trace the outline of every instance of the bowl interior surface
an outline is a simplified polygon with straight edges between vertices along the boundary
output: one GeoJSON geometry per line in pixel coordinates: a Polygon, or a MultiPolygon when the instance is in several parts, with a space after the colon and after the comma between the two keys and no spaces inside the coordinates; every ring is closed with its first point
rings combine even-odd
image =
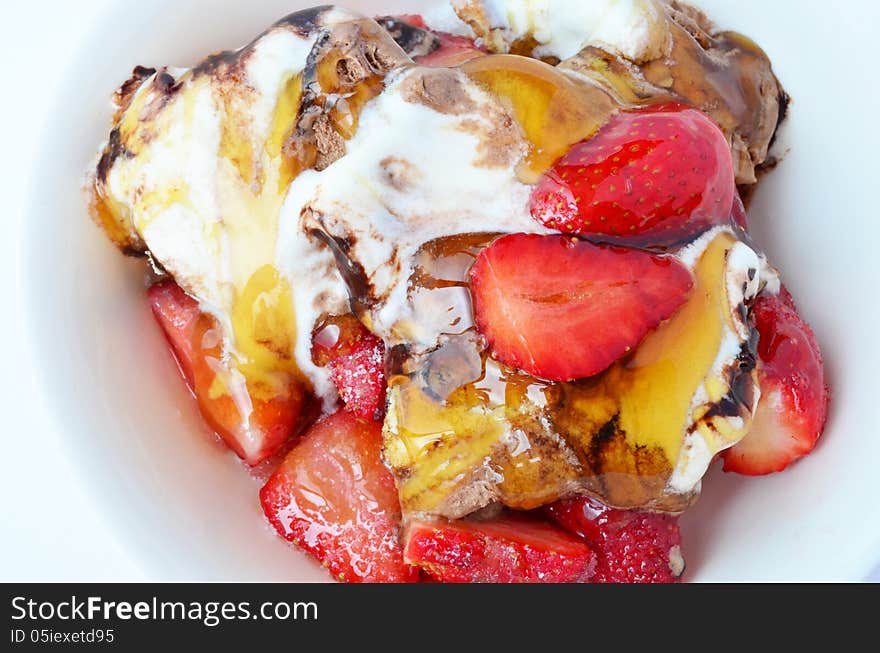
{"type": "MultiPolygon", "coordinates": [[[[240,46],[284,14],[312,4],[306,1],[160,0],[116,7],[69,65],[66,86],[60,90],[34,175],[24,265],[33,348],[47,401],[57,420],[59,443],[74,460],[93,497],[151,576],[158,580],[328,580],[321,567],[277,538],[263,519],[257,496],[260,482],[205,430],[143,298],[143,263],[123,258],[88,220],[80,187],[83,174],[109,129],[109,96],[135,65],[191,65],[208,52],[240,46]]],[[[865,576],[880,556],[880,508],[873,482],[880,446],[877,411],[872,410],[876,363],[877,302],[869,301],[879,279],[873,251],[880,229],[867,211],[868,181],[852,171],[853,153],[874,151],[862,139],[870,131],[866,107],[878,107],[876,87],[867,89],[859,105],[840,106],[858,82],[858,71],[844,63],[867,56],[869,20],[858,20],[858,12],[824,16],[793,1],[780,2],[703,0],[700,4],[722,25],[743,31],[764,46],[795,102],[781,144],[791,150],[783,162],[763,183],[752,205],[751,218],[757,241],[767,249],[822,343],[833,388],[833,408],[826,436],[815,454],[783,474],[754,480],[710,471],[700,503],[684,517],[685,547],[691,581],[855,580],[865,576]],[[850,35],[833,54],[813,46],[830,33],[850,35]]],[[[426,2],[349,0],[348,7],[371,14],[424,10],[426,2]]],[[[871,168],[866,153],[860,169],[871,168]]]]}

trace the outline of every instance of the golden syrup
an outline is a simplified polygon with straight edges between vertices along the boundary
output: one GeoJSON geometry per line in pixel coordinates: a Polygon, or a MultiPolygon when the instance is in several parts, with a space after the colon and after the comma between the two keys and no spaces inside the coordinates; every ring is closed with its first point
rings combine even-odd
{"type": "MultiPolygon", "coordinates": [[[[143,254],[144,246],[135,232],[140,213],[136,207],[130,207],[114,198],[108,187],[111,168],[122,152],[129,152],[135,154],[143,149],[146,141],[159,127],[151,124],[149,131],[145,127],[144,114],[148,101],[152,99],[149,84],[145,84],[125,100],[125,111],[118,110],[114,116],[115,129],[111,133],[110,141],[106,146],[93,179],[87,188],[88,198],[88,207],[93,218],[104,230],[108,237],[125,252],[131,254],[143,254]]],[[[117,93],[117,100],[122,100],[121,89],[117,93]]]]}
{"type": "MultiPolygon", "coordinates": [[[[533,508],[575,491],[589,492],[618,507],[648,507],[671,510],[684,509],[692,496],[668,492],[668,482],[678,463],[685,437],[694,430],[702,434],[711,453],[745,435],[752,415],[744,404],[734,419],[722,420],[728,431],[724,437],[716,437],[718,423],[701,422],[709,406],[730,393],[732,384],[727,369],[712,373],[725,333],[734,323],[726,293],[727,253],[737,240],[723,232],[712,241],[694,268],[695,286],[683,309],[646,338],[632,354],[595,378],[568,383],[549,383],[505,367],[487,355],[475,329],[442,336],[440,347],[428,353],[404,357],[391,379],[389,416],[385,434],[385,456],[397,475],[404,508],[459,517],[495,499],[521,510],[533,508]],[[707,404],[693,405],[700,388],[707,389],[707,404]],[[476,494],[473,484],[490,489],[476,494]]],[[[428,244],[413,285],[417,292],[446,287],[467,276],[463,262],[473,255],[475,244],[459,238],[428,244]]]]}
{"type": "Polygon", "coordinates": [[[284,83],[275,108],[268,137],[265,144],[265,151],[268,158],[279,163],[280,169],[277,188],[279,194],[286,192],[290,184],[307,165],[284,150],[285,143],[293,136],[302,96],[302,74],[290,74],[284,83]]]}
{"type": "MultiPolygon", "coordinates": [[[[286,279],[279,274],[273,263],[278,239],[278,218],[288,186],[300,172],[314,164],[312,152],[285,147],[295,134],[303,97],[303,74],[290,75],[281,86],[265,143],[247,145],[255,158],[259,156],[259,175],[248,184],[237,185],[234,178],[221,183],[221,206],[235,219],[229,220],[224,216],[235,284],[231,314],[234,363],[247,380],[249,391],[270,395],[256,398],[266,399],[286,387],[290,377],[301,377],[293,358],[297,335],[292,291],[286,279]]],[[[357,118],[364,104],[378,94],[382,86],[381,78],[374,75],[348,87],[340,75],[341,63],[350,53],[334,48],[325,52],[316,65],[315,74],[320,90],[314,101],[329,109],[332,125],[343,138],[351,137],[357,129],[357,118]]],[[[233,130],[242,123],[233,114],[225,116],[224,131],[233,130]]],[[[241,173],[242,167],[236,162],[250,160],[235,149],[228,158],[241,173]]],[[[227,141],[231,143],[247,142],[247,133],[227,141]]]]}
{"type": "Polygon", "coordinates": [[[465,478],[469,484],[473,474],[481,471],[504,432],[503,410],[493,410],[478,404],[463,404],[455,401],[437,402],[419,384],[404,376],[394,376],[389,385],[390,405],[396,407],[395,415],[398,437],[386,440],[385,455],[388,462],[397,470],[407,469],[414,472],[398,483],[402,505],[410,509],[434,512],[448,512],[443,504],[455,500],[455,492],[465,478]]]}
{"type": "Polygon", "coordinates": [[[586,80],[565,74],[556,68],[541,61],[515,55],[491,55],[474,59],[460,66],[466,73],[508,104],[531,146],[526,159],[518,172],[524,183],[536,183],[543,173],[574,144],[593,136],[621,106],[601,87],[586,80]]]}
{"type": "MultiPolygon", "coordinates": [[[[710,455],[744,436],[751,420],[751,406],[741,403],[736,414],[708,425],[703,419],[711,406],[731,394],[734,374],[739,372],[737,354],[721,369],[713,371],[723,340],[735,322],[726,293],[727,255],[736,241],[732,235],[723,232],[711,242],[695,267],[695,286],[687,303],[668,321],[645,339],[630,357],[619,362],[597,379],[563,385],[564,406],[553,414],[557,427],[580,452],[589,452],[589,467],[608,476],[636,474],[642,478],[655,477],[641,488],[628,481],[622,484],[605,481],[603,496],[613,504],[625,507],[636,505],[647,496],[646,490],[663,487],[680,460],[685,437],[696,430],[703,437],[710,455]],[[603,428],[610,452],[595,450],[596,438],[603,428]],[[701,388],[706,393],[705,404],[694,404],[701,388]]],[[[754,385],[754,376],[747,379],[754,385]]]]}
{"type": "Polygon", "coordinates": [[[250,186],[257,183],[257,175],[259,170],[256,164],[254,148],[251,137],[247,130],[243,129],[236,117],[242,112],[236,107],[236,100],[228,94],[223,93],[218,99],[222,106],[221,112],[224,117],[221,124],[221,139],[219,149],[220,156],[230,163],[238,173],[240,179],[245,185],[250,186]]]}
{"type": "Polygon", "coordinates": [[[273,265],[265,265],[256,271],[242,290],[237,292],[234,302],[231,317],[235,339],[236,356],[239,369],[249,381],[260,381],[259,387],[269,395],[258,398],[270,399],[284,389],[288,376],[298,376],[299,371],[293,359],[297,333],[292,291],[287,280],[280,275],[273,265]]]}

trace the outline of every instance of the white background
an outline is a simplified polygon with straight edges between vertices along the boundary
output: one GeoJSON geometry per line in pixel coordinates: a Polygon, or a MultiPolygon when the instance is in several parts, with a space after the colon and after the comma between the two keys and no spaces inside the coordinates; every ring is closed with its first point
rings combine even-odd
{"type": "MultiPolygon", "coordinates": [[[[40,170],[32,170],[32,158],[44,124],[59,117],[45,114],[63,74],[88,74],[88,71],[68,71],[65,61],[88,35],[94,22],[113,0],[79,0],[75,2],[6,3],[0,25],[3,71],[0,117],[3,131],[0,183],[2,189],[3,225],[0,256],[4,293],[0,311],[0,336],[4,351],[0,379],[0,409],[4,424],[0,452],[4,461],[0,487],[0,581],[127,581],[150,580],[118,543],[80,487],[75,474],[54,443],[66,434],[49,422],[46,401],[37,387],[26,345],[20,294],[20,258],[24,209],[29,190],[40,170]]],[[[51,188],[41,188],[39,192],[51,192],[51,188]]]]}
{"type": "Polygon", "coordinates": [[[77,0],[73,2],[5,2],[0,27],[0,60],[4,61],[0,95],[0,123],[3,133],[0,180],[3,234],[0,238],[0,263],[4,289],[0,312],[0,342],[4,353],[0,373],[0,413],[3,417],[0,486],[0,581],[128,581],[147,580],[134,561],[127,556],[81,490],[75,474],[53,443],[65,434],[55,432],[28,358],[20,295],[20,255],[23,235],[21,226],[28,189],[33,182],[30,169],[43,124],[52,119],[46,112],[63,74],[88,74],[88,71],[68,71],[65,62],[88,34],[94,21],[108,6],[111,0],[77,0]]]}

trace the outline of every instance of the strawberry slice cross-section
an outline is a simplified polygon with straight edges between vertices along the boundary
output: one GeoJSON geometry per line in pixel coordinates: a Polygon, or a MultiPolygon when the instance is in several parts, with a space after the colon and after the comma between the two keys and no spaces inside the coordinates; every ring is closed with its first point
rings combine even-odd
{"type": "Polygon", "coordinates": [[[230,373],[224,362],[219,327],[214,317],[201,311],[197,301],[188,295],[174,281],[164,281],[151,286],[147,292],[149,304],[170,345],[187,384],[195,396],[203,418],[228,446],[250,465],[256,465],[271,456],[296,432],[308,411],[309,393],[300,380],[290,377],[283,386],[273,389],[273,395],[267,397],[262,387],[260,393],[252,392],[248,384],[249,414],[243,415],[241,406],[226,392],[217,392],[217,374],[230,373]]]}
{"type": "Polygon", "coordinates": [[[480,254],[470,272],[471,286],[477,325],[495,357],[503,363],[538,377],[553,381],[569,381],[598,374],[636,347],[647,334],[671,316],[685,301],[693,285],[692,274],[678,260],[638,250],[594,244],[567,236],[514,234],[497,240],[480,254]]]}
{"type": "Polygon", "coordinates": [[[587,545],[550,524],[533,518],[509,516],[489,521],[415,521],[409,527],[405,556],[407,561],[422,568],[438,581],[450,583],[564,583],[587,582],[594,573],[595,556],[587,545]]]}
{"type": "Polygon", "coordinates": [[[260,499],[267,518],[282,537],[308,551],[340,581],[355,583],[378,583],[417,582],[419,575],[417,569],[404,563],[399,537],[401,514],[394,479],[381,460],[381,425],[371,420],[364,420],[344,410],[318,421],[288,454],[284,461],[261,490],[260,499]]]}

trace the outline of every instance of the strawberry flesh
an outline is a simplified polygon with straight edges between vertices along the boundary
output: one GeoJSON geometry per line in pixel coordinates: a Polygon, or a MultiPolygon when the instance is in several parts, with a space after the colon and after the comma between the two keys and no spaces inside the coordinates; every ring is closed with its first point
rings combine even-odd
{"type": "Polygon", "coordinates": [[[328,318],[315,332],[313,337],[312,356],[316,365],[329,367],[332,380],[347,410],[363,418],[382,422],[384,418],[386,393],[385,348],[383,341],[371,333],[352,315],[328,318]]]}
{"type": "Polygon", "coordinates": [[[154,316],[171,346],[176,360],[188,385],[192,388],[194,383],[195,346],[193,341],[196,331],[202,329],[200,324],[204,319],[197,301],[188,295],[175,282],[165,281],[151,286],[147,291],[148,301],[154,316]]]}
{"type": "Polygon", "coordinates": [[[674,313],[685,301],[693,285],[691,273],[677,260],[638,250],[592,244],[565,236],[515,234],[501,238],[480,253],[470,273],[477,326],[496,358],[505,364],[541,378],[553,381],[568,381],[595,375],[635,348],[646,335],[674,313]]]}
{"type": "Polygon", "coordinates": [[[261,504],[268,519],[281,536],[308,551],[329,570],[334,577],[345,582],[417,582],[419,570],[404,563],[399,537],[401,513],[393,477],[381,461],[381,424],[340,411],[317,422],[288,455],[260,492],[261,504]]]}
{"type": "Polygon", "coordinates": [[[531,518],[511,516],[487,522],[467,521],[442,522],[416,521],[410,525],[404,558],[411,564],[418,565],[439,581],[450,583],[564,583],[587,582],[593,574],[595,556],[587,545],[550,524],[531,518]]]}
{"type": "Polygon", "coordinates": [[[195,396],[203,418],[228,446],[250,465],[256,465],[270,457],[294,434],[309,411],[309,394],[300,382],[292,378],[272,397],[266,397],[262,388],[258,396],[248,382],[251,407],[250,415],[242,416],[239,407],[228,393],[215,393],[218,370],[224,367],[222,345],[218,326],[214,317],[202,312],[197,302],[172,281],[163,281],[149,288],[147,294],[154,316],[166,335],[187,384],[195,396]]]}
{"type": "Polygon", "coordinates": [[[592,583],[677,583],[685,567],[680,552],[681,538],[677,517],[634,510],[620,510],[609,508],[592,498],[578,497],[557,502],[546,509],[548,514],[565,529],[583,539],[595,550],[597,557],[596,572],[592,583]]]}
{"type": "Polygon", "coordinates": [[[666,246],[686,241],[710,227],[729,222],[735,189],[733,166],[730,149],[722,132],[710,118],[697,109],[672,104],[636,111],[623,111],[615,116],[592,138],[575,145],[543,177],[532,192],[531,213],[536,220],[551,228],[601,241],[644,246],[666,246]]]}
{"type": "Polygon", "coordinates": [[[734,447],[724,452],[724,470],[747,475],[762,475],[781,471],[813,450],[824,428],[828,413],[829,391],[826,382],[822,355],[811,328],[798,313],[790,293],[783,287],[779,295],[761,294],[752,308],[756,327],[760,336],[758,351],[758,371],[761,395],[750,433],[734,447]]]}

